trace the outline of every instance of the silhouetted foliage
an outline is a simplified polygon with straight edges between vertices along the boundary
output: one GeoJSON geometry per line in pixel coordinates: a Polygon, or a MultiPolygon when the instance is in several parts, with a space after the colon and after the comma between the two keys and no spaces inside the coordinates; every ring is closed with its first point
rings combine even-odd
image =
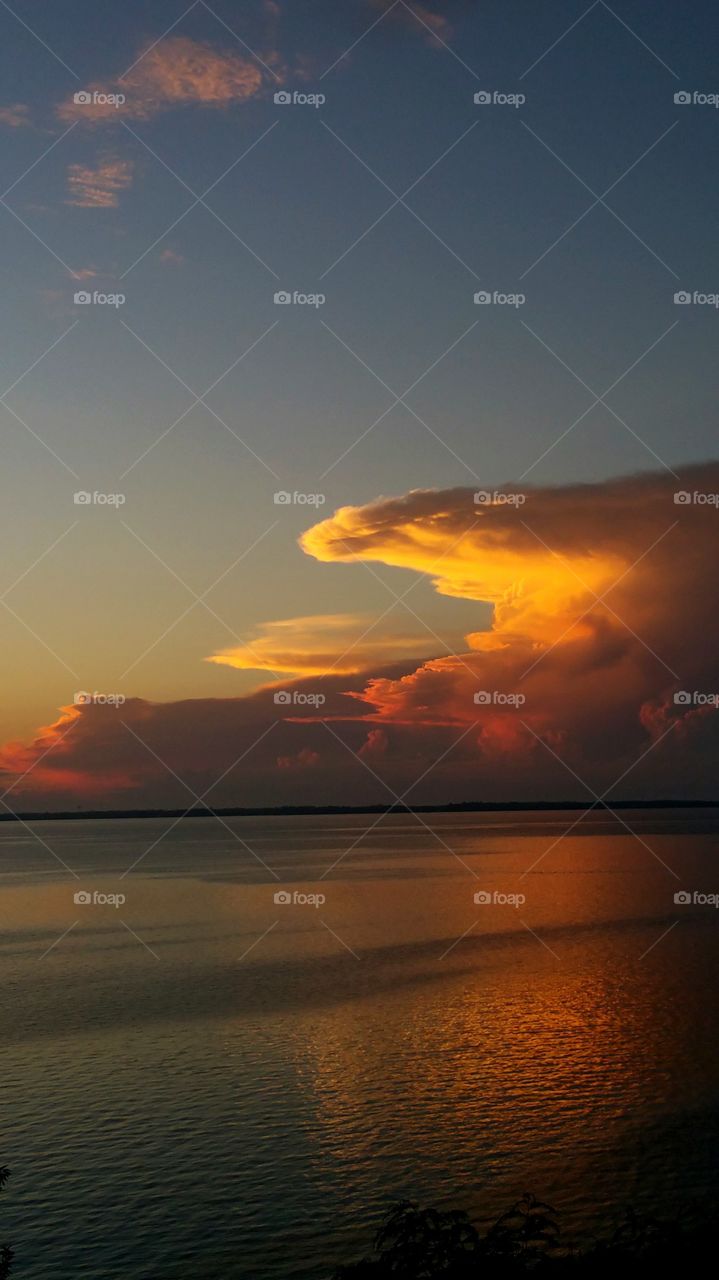
{"type": "MultiPolygon", "coordinates": [[[[0,1280],[6,1280],[9,1275],[14,1252],[6,1245],[0,1247],[0,1280]]],[[[0,1191],[2,1190],[9,1176],[9,1169],[4,1166],[0,1168],[0,1191]]]]}
{"type": "Polygon", "coordinates": [[[534,1261],[552,1256],[558,1247],[560,1231],[557,1212],[552,1206],[537,1200],[532,1194],[526,1194],[498,1219],[485,1238],[484,1248],[488,1256],[517,1259],[521,1261],[534,1261]]]}
{"type": "Polygon", "coordinates": [[[531,1274],[538,1280],[574,1280],[606,1280],[607,1275],[641,1277],[651,1275],[658,1268],[699,1269],[702,1258],[708,1257],[714,1231],[711,1226],[689,1228],[678,1222],[662,1222],[627,1209],[625,1218],[609,1238],[583,1249],[562,1241],[558,1213],[553,1207],[526,1193],[482,1237],[465,1212],[426,1208],[404,1201],[389,1209],[375,1237],[373,1256],[335,1270],[332,1280],[511,1280],[531,1274]]]}

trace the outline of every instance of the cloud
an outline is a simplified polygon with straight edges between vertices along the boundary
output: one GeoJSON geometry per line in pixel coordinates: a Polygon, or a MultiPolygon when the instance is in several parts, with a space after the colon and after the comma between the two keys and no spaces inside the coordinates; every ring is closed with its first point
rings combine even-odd
{"type": "MultiPolygon", "coordinates": [[[[305,773],[320,761],[332,773],[338,767],[337,744],[308,703],[277,705],[272,689],[263,689],[245,697],[154,703],[130,697],[119,707],[96,703],[65,706],[55,721],[39,730],[32,743],[11,742],[0,748],[0,778],[3,792],[10,785],[7,802],[15,811],[36,807],[75,807],[78,797],[107,806],[186,805],[192,802],[191,790],[200,795],[210,788],[209,804],[277,804],[280,777],[289,777],[285,793],[299,799],[308,794],[301,779],[296,792],[292,790],[291,776],[305,773]],[[223,774],[219,789],[214,785],[223,774]]],[[[336,677],[319,682],[293,681],[285,687],[304,697],[321,688],[325,699],[320,712],[330,719],[361,713],[362,707],[347,696],[348,676],[336,677]]],[[[315,783],[318,804],[326,791],[328,774],[322,772],[315,783]]],[[[349,679],[349,686],[358,692],[363,681],[349,679]]]]}
{"type": "Polygon", "coordinates": [[[168,247],[163,250],[160,254],[160,262],[166,265],[173,266],[181,266],[185,264],[185,257],[177,251],[168,247]]]}
{"type": "Polygon", "coordinates": [[[132,186],[133,170],[132,162],[106,157],[95,168],[79,164],[70,165],[68,169],[68,195],[65,203],[78,207],[91,208],[113,208],[119,205],[119,193],[132,186]]]}
{"type": "Polygon", "coordinates": [[[163,112],[194,105],[210,109],[224,109],[248,101],[259,93],[264,83],[264,72],[257,60],[182,36],[168,36],[139,56],[135,65],[121,78],[106,82],[91,83],[84,92],[92,101],[76,101],[76,95],[62,103],[56,111],[60,120],[67,123],[77,121],[91,125],[126,119],[145,120],[163,112]],[[112,95],[124,96],[124,101],[117,106],[112,95]]]}
{"type": "Polygon", "coordinates": [[[279,756],[277,759],[278,768],[288,770],[302,770],[310,768],[314,768],[322,761],[319,753],[308,748],[303,748],[293,756],[279,756]]]}
{"type": "Polygon", "coordinates": [[[388,623],[379,631],[376,617],[360,614],[329,614],[287,619],[265,623],[258,634],[245,644],[220,651],[205,660],[239,669],[305,675],[344,674],[370,670],[394,660],[410,657],[417,659],[433,650],[435,644],[420,627],[413,632],[398,628],[390,629],[388,623]]]}
{"type": "Polygon", "coordinates": [[[120,709],[91,705],[67,709],[30,744],[11,743],[0,752],[0,768],[10,782],[30,770],[9,799],[15,808],[74,805],[80,796],[128,806],[190,803],[171,770],[199,794],[228,772],[208,798],[214,804],[378,803],[406,791],[415,803],[479,800],[593,798],[580,779],[598,793],[620,781],[619,797],[713,797],[719,748],[719,717],[710,697],[719,692],[716,666],[719,509],[719,463],[681,468],[678,480],[666,473],[644,474],[590,484],[526,489],[522,506],[499,501],[476,507],[470,490],[420,491],[340,510],[304,533],[304,550],[321,562],[375,561],[428,575],[440,594],[493,604],[492,629],[472,631],[451,655],[418,660],[386,630],[356,657],[364,669],[325,671],[360,620],[353,614],[268,623],[248,646],[223,656],[242,668],[264,663],[292,673],[282,687],[291,696],[278,706],[274,684],[246,696],[155,704],[132,698],[120,709]],[[686,491],[691,501],[674,503],[676,490],[686,491]]]}
{"type": "Polygon", "coordinates": [[[711,707],[676,708],[672,696],[678,688],[712,693],[717,682],[708,636],[716,636],[717,560],[713,551],[718,529],[719,464],[684,469],[678,481],[667,473],[634,476],[597,484],[526,490],[515,506],[511,490],[491,504],[475,506],[471,490],[421,491],[359,507],[345,507],[307,532],[301,540],[304,550],[325,562],[370,560],[427,573],[440,593],[493,604],[493,629],[468,635],[466,652],[429,661],[399,679],[372,678],[362,692],[381,722],[422,726],[479,724],[477,743],[482,754],[536,752],[535,734],[567,752],[574,764],[591,769],[599,762],[616,775],[676,718],[695,726],[713,714],[711,707]],[[674,503],[676,490],[710,496],[709,502],[674,503]],[[486,693],[489,701],[478,707],[473,694],[486,693]]]}
{"type": "Polygon", "coordinates": [[[431,43],[437,47],[433,35],[445,41],[452,34],[452,28],[445,11],[449,6],[439,0],[432,4],[419,3],[415,0],[408,0],[395,6],[392,0],[370,0],[371,6],[375,9],[386,12],[390,19],[421,32],[423,28],[431,43]]]}
{"type": "Polygon", "coordinates": [[[30,127],[32,123],[30,116],[30,110],[27,105],[19,103],[13,103],[0,108],[0,124],[12,128],[30,127]]]}

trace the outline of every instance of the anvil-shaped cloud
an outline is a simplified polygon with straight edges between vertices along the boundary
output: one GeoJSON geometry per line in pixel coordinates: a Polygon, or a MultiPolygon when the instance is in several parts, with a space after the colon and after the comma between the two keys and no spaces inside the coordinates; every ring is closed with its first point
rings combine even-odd
{"type": "MultiPolygon", "coordinates": [[[[394,643],[364,651],[361,671],[343,666],[342,653],[350,630],[347,620],[305,619],[267,627],[256,642],[267,667],[298,672],[285,684],[279,708],[274,684],[245,697],[152,704],[133,698],[120,711],[95,705],[70,709],[31,744],[5,747],[0,765],[11,779],[28,770],[22,790],[104,794],[109,802],[166,803],[174,771],[199,794],[229,769],[212,803],[343,803],[388,800],[422,778],[413,801],[584,796],[618,783],[624,795],[690,797],[714,794],[719,741],[716,607],[719,530],[719,463],[706,463],[678,471],[638,475],[591,484],[503,491],[478,504],[470,490],[420,491],[340,510],[305,533],[300,545],[319,561],[371,560],[429,575],[440,593],[493,604],[492,629],[470,633],[461,651],[425,660],[400,658],[394,643]]],[[[248,650],[236,653],[236,665],[264,667],[248,650]]]]}

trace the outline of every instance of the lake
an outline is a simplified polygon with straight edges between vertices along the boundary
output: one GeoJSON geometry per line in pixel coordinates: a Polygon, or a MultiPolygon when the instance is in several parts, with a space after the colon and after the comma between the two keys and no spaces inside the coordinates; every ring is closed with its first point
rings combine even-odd
{"type": "Polygon", "coordinates": [[[616,1221],[625,1202],[661,1213],[717,1193],[719,1138],[719,1009],[714,987],[719,951],[718,816],[707,810],[578,814],[570,812],[353,816],[56,821],[0,824],[3,1091],[0,1159],[13,1173],[0,1204],[0,1240],[14,1244],[18,1280],[59,1278],[319,1280],[368,1249],[378,1217],[391,1201],[404,1198],[464,1209],[485,1222],[527,1189],[554,1203],[567,1227],[582,1234],[616,1221]]]}

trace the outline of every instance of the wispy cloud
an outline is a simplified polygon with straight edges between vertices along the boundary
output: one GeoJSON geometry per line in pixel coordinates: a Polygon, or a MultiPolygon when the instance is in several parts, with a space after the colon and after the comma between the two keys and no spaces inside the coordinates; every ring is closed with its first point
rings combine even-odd
{"type": "Polygon", "coordinates": [[[108,157],[101,160],[96,168],[75,163],[68,168],[68,193],[66,203],[77,207],[92,208],[113,208],[118,206],[120,193],[132,185],[133,167],[131,162],[108,157]]]}
{"type": "Polygon", "coordinates": [[[452,28],[444,10],[448,7],[440,0],[436,0],[431,4],[422,3],[411,0],[395,5],[393,0],[370,0],[372,7],[380,11],[388,12],[388,16],[391,20],[400,22],[420,32],[425,27],[425,34],[429,37],[433,34],[442,39],[446,39],[452,33],[452,28]]]}
{"type": "Polygon", "coordinates": [[[264,623],[257,635],[243,645],[223,650],[209,657],[206,661],[245,670],[291,673],[297,675],[347,674],[374,669],[380,665],[433,652],[434,646],[426,631],[419,626],[413,631],[388,623],[383,626],[377,626],[377,618],[360,614],[328,614],[286,619],[264,623]]]}
{"type": "Polygon", "coordinates": [[[0,125],[12,128],[30,127],[32,123],[28,106],[20,103],[15,103],[0,107],[0,125]]]}
{"type": "Polygon", "coordinates": [[[170,247],[161,251],[159,261],[165,265],[172,266],[182,266],[185,262],[185,257],[179,252],[170,247]]]}

